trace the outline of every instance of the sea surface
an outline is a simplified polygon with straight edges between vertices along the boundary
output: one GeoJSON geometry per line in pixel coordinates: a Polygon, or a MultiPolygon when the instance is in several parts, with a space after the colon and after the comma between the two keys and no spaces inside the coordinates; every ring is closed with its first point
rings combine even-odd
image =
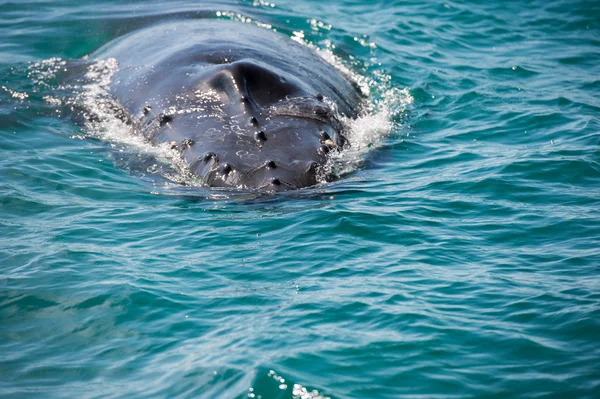
{"type": "Polygon", "coordinates": [[[0,397],[5,398],[581,398],[600,398],[600,5],[599,1],[399,1],[395,0],[137,1],[0,0],[0,397]],[[365,114],[348,124],[352,148],[337,158],[338,180],[291,194],[255,195],[203,188],[186,180],[173,156],[138,140],[117,119],[82,123],[81,109],[92,108],[110,85],[110,68],[99,61],[91,65],[84,57],[126,32],[171,19],[226,19],[270,29],[315,49],[365,90],[365,114]],[[68,85],[62,80],[68,74],[88,77],[68,85]]]}

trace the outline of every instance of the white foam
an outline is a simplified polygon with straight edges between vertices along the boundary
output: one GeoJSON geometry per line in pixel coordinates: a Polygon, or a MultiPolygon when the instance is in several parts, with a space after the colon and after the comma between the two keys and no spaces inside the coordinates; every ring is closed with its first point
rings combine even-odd
{"type": "Polygon", "coordinates": [[[181,157],[181,153],[173,148],[168,143],[154,144],[147,140],[142,133],[137,131],[117,114],[120,105],[114,100],[109,91],[112,78],[119,70],[118,62],[113,58],[94,61],[89,65],[81,86],[74,86],[76,95],[70,100],[72,104],[83,107],[87,134],[111,143],[111,146],[119,151],[138,152],[140,158],[145,156],[151,159],[144,171],[150,174],[160,175],[169,180],[179,183],[198,186],[202,185],[201,179],[191,172],[188,165],[181,157]]]}
{"type": "MultiPolygon", "coordinates": [[[[310,390],[300,384],[294,383],[292,389],[292,393],[293,399],[332,399],[328,396],[324,396],[317,390],[310,390]]],[[[271,378],[277,383],[280,390],[287,390],[288,386],[284,378],[275,371],[271,369],[266,375],[271,378]]],[[[262,396],[258,390],[250,386],[248,396],[250,398],[261,398],[262,396]]]]}
{"type": "Polygon", "coordinates": [[[23,100],[27,99],[29,97],[28,93],[24,92],[19,92],[15,90],[9,88],[5,86],[0,86],[0,90],[1,89],[7,92],[12,97],[16,99],[23,100]]]}
{"type": "MultiPolygon", "coordinates": [[[[392,131],[399,118],[405,113],[407,108],[414,100],[407,88],[400,89],[391,85],[391,77],[383,71],[376,71],[369,75],[358,73],[343,60],[334,53],[335,45],[329,41],[325,41],[325,46],[321,49],[305,39],[304,31],[296,31],[291,35],[293,40],[314,50],[326,61],[342,72],[345,76],[359,87],[366,100],[364,107],[357,119],[352,119],[340,117],[345,127],[345,133],[350,147],[340,151],[330,152],[329,161],[322,167],[322,176],[334,175],[339,176],[355,171],[363,162],[365,154],[381,146],[392,131]]],[[[362,37],[361,45],[376,48],[375,42],[368,42],[362,37]]],[[[326,182],[323,177],[320,182],[326,182]]]]}

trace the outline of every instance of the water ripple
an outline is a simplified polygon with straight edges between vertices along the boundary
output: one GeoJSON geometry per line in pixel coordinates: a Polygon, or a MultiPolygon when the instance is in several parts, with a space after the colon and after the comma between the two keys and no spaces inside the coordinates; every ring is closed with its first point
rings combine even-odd
{"type": "MultiPolygon", "coordinates": [[[[335,1],[278,1],[154,2],[106,0],[75,5],[57,1],[27,0],[3,4],[0,11],[0,203],[0,375],[0,397],[114,397],[331,398],[598,397],[599,391],[600,249],[600,206],[598,46],[598,5],[592,2],[536,1],[530,3],[335,1]],[[358,154],[360,163],[344,179],[313,190],[281,196],[257,196],[181,187],[146,171],[150,156],[86,136],[48,87],[58,83],[52,62],[34,68],[27,62],[80,58],[124,32],[164,18],[216,18],[216,10],[226,16],[268,24],[287,36],[302,30],[307,43],[332,51],[351,71],[386,83],[396,101],[392,131],[373,147],[358,154]]],[[[386,98],[375,92],[373,107],[386,98]]]]}

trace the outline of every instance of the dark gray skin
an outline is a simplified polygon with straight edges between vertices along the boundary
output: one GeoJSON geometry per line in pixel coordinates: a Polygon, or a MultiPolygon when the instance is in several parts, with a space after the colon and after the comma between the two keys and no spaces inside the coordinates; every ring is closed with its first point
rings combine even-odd
{"type": "Polygon", "coordinates": [[[140,30],[110,42],[92,55],[98,59],[116,58],[120,70],[113,76],[111,91],[137,129],[155,144],[168,143],[179,150],[192,171],[208,186],[279,191],[314,186],[330,151],[338,151],[347,145],[338,115],[355,118],[361,102],[361,94],[339,71],[308,48],[272,31],[245,24],[219,20],[190,20],[164,23],[140,30]]]}

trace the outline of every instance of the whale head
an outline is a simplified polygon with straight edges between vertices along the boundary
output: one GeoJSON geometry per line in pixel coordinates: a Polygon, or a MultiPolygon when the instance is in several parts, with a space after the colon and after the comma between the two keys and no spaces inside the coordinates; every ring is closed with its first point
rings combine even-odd
{"type": "Polygon", "coordinates": [[[338,111],[326,95],[303,83],[294,76],[253,60],[199,66],[197,73],[192,69],[186,72],[190,75],[189,90],[182,94],[158,115],[148,111],[147,129],[154,141],[171,143],[173,147],[180,150],[191,171],[208,186],[267,191],[282,191],[313,186],[331,178],[323,168],[332,152],[340,151],[347,145],[338,111]]]}

